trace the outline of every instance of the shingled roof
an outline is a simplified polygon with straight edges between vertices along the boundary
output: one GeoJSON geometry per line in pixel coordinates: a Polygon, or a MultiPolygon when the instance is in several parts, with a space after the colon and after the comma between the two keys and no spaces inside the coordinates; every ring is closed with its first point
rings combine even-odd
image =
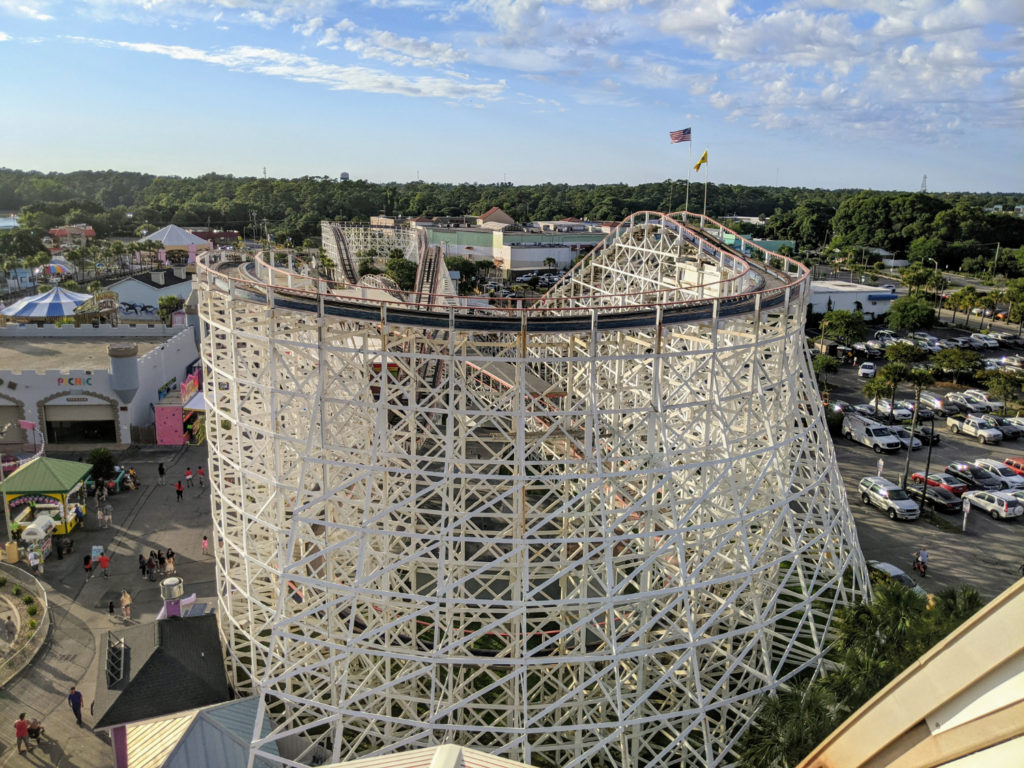
{"type": "Polygon", "coordinates": [[[215,614],[166,619],[151,623],[114,629],[106,634],[104,647],[105,658],[101,661],[95,703],[98,720],[95,727],[100,729],[154,718],[226,701],[230,698],[215,614]]]}

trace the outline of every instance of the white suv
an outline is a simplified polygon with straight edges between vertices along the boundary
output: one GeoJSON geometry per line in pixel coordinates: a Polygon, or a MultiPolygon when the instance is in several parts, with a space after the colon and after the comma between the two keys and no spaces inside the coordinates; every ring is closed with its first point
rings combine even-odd
{"type": "Polygon", "coordinates": [[[920,514],[920,509],[917,503],[911,499],[902,488],[880,476],[863,477],[859,484],[862,502],[877,507],[888,514],[891,519],[917,519],[920,514]]]}
{"type": "Polygon", "coordinates": [[[969,504],[971,509],[979,509],[990,514],[993,519],[1007,519],[1021,516],[1024,512],[1024,507],[1019,499],[1007,492],[993,491],[968,491],[961,496],[964,502],[969,504]]]}
{"type": "Polygon", "coordinates": [[[1003,488],[1010,490],[1024,489],[1024,476],[1018,474],[1005,464],[997,460],[983,458],[971,462],[976,466],[981,468],[997,476],[1003,482],[1003,488]]]}

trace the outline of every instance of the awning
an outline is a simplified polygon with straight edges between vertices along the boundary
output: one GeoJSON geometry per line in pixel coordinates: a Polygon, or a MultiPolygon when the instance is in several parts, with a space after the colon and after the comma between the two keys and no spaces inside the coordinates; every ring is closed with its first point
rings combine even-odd
{"type": "Polygon", "coordinates": [[[206,408],[205,397],[203,392],[196,393],[184,406],[182,410],[196,411],[205,412],[206,408]]]}

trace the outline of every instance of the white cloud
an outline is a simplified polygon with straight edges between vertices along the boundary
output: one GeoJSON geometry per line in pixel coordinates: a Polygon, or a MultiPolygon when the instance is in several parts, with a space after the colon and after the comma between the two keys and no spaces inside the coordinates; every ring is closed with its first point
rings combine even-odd
{"type": "Polygon", "coordinates": [[[0,11],[15,16],[24,17],[40,21],[48,21],[55,18],[47,12],[51,3],[44,0],[43,2],[26,2],[23,0],[0,0],[0,11]]]}
{"type": "Polygon", "coordinates": [[[185,46],[107,41],[89,41],[144,53],[157,54],[179,60],[195,61],[222,66],[237,72],[255,73],[288,79],[293,81],[321,85],[333,90],[348,90],[456,100],[469,99],[495,100],[501,97],[505,89],[505,82],[470,83],[460,76],[407,78],[384,71],[358,67],[346,67],[329,64],[308,56],[271,49],[245,46],[237,46],[221,51],[207,51],[185,46]]]}
{"type": "Polygon", "coordinates": [[[10,36],[2,31],[0,31],[0,42],[7,41],[11,39],[10,36]]]}
{"type": "Polygon", "coordinates": [[[323,24],[323,18],[318,16],[308,19],[304,23],[292,25],[292,31],[301,34],[302,36],[309,37],[319,30],[323,24]]]}
{"type": "Polygon", "coordinates": [[[340,40],[343,33],[356,29],[356,25],[346,17],[329,28],[325,30],[323,35],[317,43],[317,47],[335,48],[340,40]]]}
{"type": "Polygon", "coordinates": [[[367,32],[362,38],[349,38],[345,43],[344,48],[364,59],[376,59],[400,66],[410,65],[419,67],[448,65],[465,58],[464,54],[455,51],[450,44],[429,42],[425,37],[417,38],[400,37],[388,31],[375,30],[367,32]]]}

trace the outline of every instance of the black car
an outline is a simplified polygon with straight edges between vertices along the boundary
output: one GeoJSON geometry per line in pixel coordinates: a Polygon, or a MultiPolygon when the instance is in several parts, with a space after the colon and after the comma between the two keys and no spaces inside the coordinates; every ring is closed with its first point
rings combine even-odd
{"type": "Polygon", "coordinates": [[[917,424],[910,432],[921,441],[923,445],[937,445],[940,441],[940,435],[929,426],[917,424]]]}
{"type": "Polygon", "coordinates": [[[930,509],[934,511],[949,514],[962,512],[962,503],[960,498],[944,488],[933,486],[927,486],[914,484],[907,487],[906,491],[909,497],[918,502],[922,509],[930,509]]]}
{"type": "Polygon", "coordinates": [[[997,427],[1003,434],[1004,439],[1011,440],[1015,440],[1024,435],[1024,429],[1003,417],[995,416],[990,416],[991,420],[994,421],[997,427]]]}
{"type": "Polygon", "coordinates": [[[1002,490],[1004,483],[999,477],[988,471],[965,462],[957,462],[946,467],[944,471],[964,483],[972,490],[1002,490]]]}

